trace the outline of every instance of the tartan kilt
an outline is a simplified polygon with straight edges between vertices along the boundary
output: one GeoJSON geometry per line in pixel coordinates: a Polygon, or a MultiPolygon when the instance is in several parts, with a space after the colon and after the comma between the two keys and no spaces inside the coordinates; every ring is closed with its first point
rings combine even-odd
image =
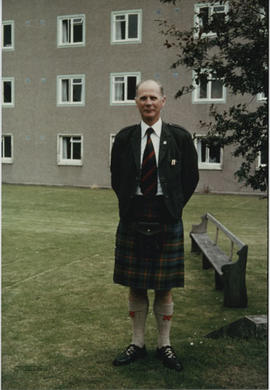
{"type": "Polygon", "coordinates": [[[115,283],[134,288],[139,289],[169,290],[174,287],[184,287],[184,257],[183,224],[181,219],[180,221],[160,224],[161,229],[157,237],[153,238],[160,246],[158,251],[142,255],[138,254],[138,235],[136,227],[136,222],[124,222],[120,220],[116,234],[115,259],[114,275],[113,279],[115,283]]]}

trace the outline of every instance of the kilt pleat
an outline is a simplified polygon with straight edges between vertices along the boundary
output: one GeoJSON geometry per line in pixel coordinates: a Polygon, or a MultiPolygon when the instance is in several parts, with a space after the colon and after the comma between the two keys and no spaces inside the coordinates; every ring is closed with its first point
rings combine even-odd
{"type": "Polygon", "coordinates": [[[161,232],[159,238],[161,241],[161,248],[159,252],[143,257],[138,255],[136,233],[136,222],[126,222],[120,221],[116,233],[115,259],[114,276],[114,282],[126,286],[138,289],[168,290],[174,287],[184,287],[184,253],[183,230],[182,220],[175,223],[162,223],[161,228],[161,232]]]}

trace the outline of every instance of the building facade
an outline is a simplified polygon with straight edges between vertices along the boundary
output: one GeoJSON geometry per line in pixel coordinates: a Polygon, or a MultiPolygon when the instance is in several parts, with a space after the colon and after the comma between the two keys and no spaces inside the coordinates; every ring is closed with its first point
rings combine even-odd
{"type": "MultiPolygon", "coordinates": [[[[232,156],[232,150],[227,147],[223,149],[207,148],[198,123],[207,119],[210,105],[215,102],[225,109],[236,101],[242,101],[225,88],[220,80],[212,80],[205,84],[197,86],[192,95],[187,95],[176,101],[174,95],[181,84],[190,85],[194,75],[185,69],[172,70],[170,66],[175,59],[175,54],[164,47],[157,20],[166,18],[188,29],[192,27],[201,4],[196,0],[184,0],[177,6],[163,4],[156,0],[3,0],[2,9],[3,28],[2,32],[2,92],[2,177],[4,182],[10,183],[79,186],[88,187],[110,187],[110,152],[114,136],[121,128],[140,121],[134,100],[136,84],[141,80],[152,79],[160,81],[164,87],[167,98],[167,102],[163,111],[163,120],[178,123],[197,136],[195,143],[199,157],[200,181],[197,190],[227,193],[253,192],[238,183],[233,174],[241,162],[232,156]]],[[[204,7],[210,15],[213,10],[210,4],[204,7]]],[[[260,104],[261,95],[254,104],[260,104]]],[[[226,10],[219,8],[221,13],[226,10]]]]}

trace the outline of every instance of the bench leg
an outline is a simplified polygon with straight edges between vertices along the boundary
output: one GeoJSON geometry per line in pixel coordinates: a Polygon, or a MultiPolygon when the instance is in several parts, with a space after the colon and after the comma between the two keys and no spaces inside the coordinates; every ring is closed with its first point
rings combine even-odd
{"type": "Polygon", "coordinates": [[[216,270],[215,272],[215,286],[216,290],[223,290],[224,286],[223,279],[221,275],[219,275],[219,274],[216,270]]]}
{"type": "Polygon", "coordinates": [[[202,268],[204,269],[208,269],[212,267],[211,263],[209,261],[205,255],[203,253],[202,258],[202,268]]]}
{"type": "Polygon", "coordinates": [[[247,294],[245,278],[246,266],[246,259],[241,259],[236,262],[226,265],[222,268],[224,276],[224,306],[229,307],[240,307],[244,308],[247,307],[247,294]]]}
{"type": "Polygon", "coordinates": [[[191,252],[200,253],[201,253],[201,251],[199,247],[195,241],[194,241],[192,237],[191,238],[191,252]]]}

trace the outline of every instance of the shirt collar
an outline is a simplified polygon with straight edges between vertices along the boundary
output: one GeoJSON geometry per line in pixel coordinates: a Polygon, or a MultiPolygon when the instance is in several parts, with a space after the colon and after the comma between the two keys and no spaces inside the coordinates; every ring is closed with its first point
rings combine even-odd
{"type": "Polygon", "coordinates": [[[154,130],[155,134],[160,138],[162,125],[162,121],[160,117],[159,119],[154,125],[150,126],[147,124],[143,121],[141,121],[141,138],[143,138],[145,136],[146,130],[150,127],[154,130]]]}

